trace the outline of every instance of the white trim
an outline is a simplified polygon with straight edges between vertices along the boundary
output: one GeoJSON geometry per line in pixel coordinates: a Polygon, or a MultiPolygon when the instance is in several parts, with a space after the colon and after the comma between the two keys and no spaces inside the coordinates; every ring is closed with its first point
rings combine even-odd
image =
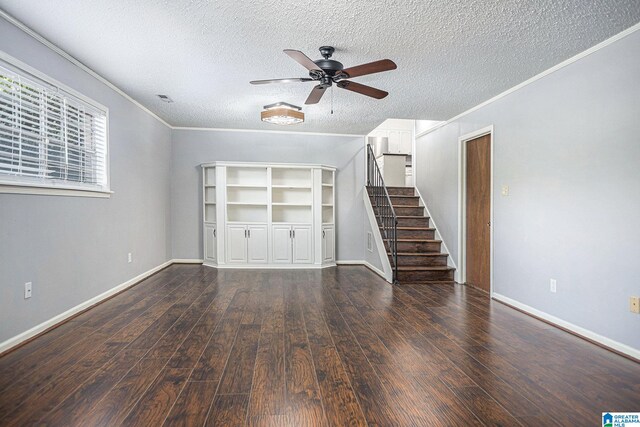
{"type": "Polygon", "coordinates": [[[494,250],[494,220],[493,216],[494,204],[493,179],[494,171],[494,127],[491,125],[463,135],[458,138],[458,261],[459,269],[456,270],[460,283],[466,283],[466,196],[466,143],[471,140],[490,134],[490,243],[490,294],[493,290],[494,250]]]}
{"type": "Polygon", "coordinates": [[[71,317],[134,285],[175,262],[175,260],[169,260],[151,269],[92,298],[60,314],[55,316],[48,320],[37,325],[26,331],[6,340],[0,344],[0,354],[53,327],[71,317]]]}
{"type": "Polygon", "coordinates": [[[419,190],[416,185],[414,188],[426,213],[429,218],[433,228],[435,228],[435,237],[437,240],[441,240],[444,251],[448,256],[447,259],[448,266],[452,267],[456,269],[454,281],[459,281],[459,272],[456,263],[453,259],[449,250],[441,234],[439,233],[437,225],[430,212],[424,199],[421,194],[419,190]]]}
{"type": "Polygon", "coordinates": [[[88,104],[98,110],[107,114],[109,109],[104,105],[61,82],[47,74],[28,64],[16,58],[2,50],[0,50],[0,61],[5,63],[11,71],[17,74],[26,73],[36,80],[41,80],[37,83],[43,84],[48,87],[53,86],[66,92],[79,100],[88,104]]]}
{"type": "Polygon", "coordinates": [[[495,300],[523,311],[529,314],[537,317],[557,326],[568,330],[578,335],[630,356],[640,361],[640,350],[619,342],[613,340],[598,334],[590,330],[581,327],[517,301],[498,293],[493,293],[491,297],[495,300]]]}
{"type": "Polygon", "coordinates": [[[633,33],[640,30],[640,22],[600,43],[550,68],[499,94],[455,116],[450,119],[439,124],[431,128],[425,130],[416,135],[416,139],[428,134],[461,118],[518,90],[579,60],[584,58],[633,33]]]}
{"type": "Polygon", "coordinates": [[[175,259],[171,260],[172,264],[201,264],[205,261],[202,259],[175,259]]]}
{"type": "Polygon", "coordinates": [[[138,107],[169,128],[172,129],[171,125],[123,91],[106,79],[78,60],[18,20],[0,8],[0,16],[31,37],[56,53],[113,90],[138,107]]]}
{"type": "Polygon", "coordinates": [[[387,254],[376,217],[371,204],[366,186],[363,188],[363,200],[367,216],[375,241],[377,252],[383,268],[383,273],[381,276],[385,278],[389,283],[393,283],[393,272],[388,255],[387,254]]]}
{"type": "Polygon", "coordinates": [[[385,273],[365,260],[346,260],[344,261],[337,261],[337,265],[363,266],[368,268],[385,280],[390,283],[392,283],[385,277],[385,273]]]}
{"type": "Polygon", "coordinates": [[[47,195],[52,196],[90,197],[93,198],[110,198],[114,191],[102,191],[79,189],[60,187],[48,187],[32,186],[24,184],[16,184],[16,185],[0,183],[0,193],[13,194],[47,195]]]}
{"type": "Polygon", "coordinates": [[[170,129],[175,130],[207,131],[226,132],[243,132],[262,133],[285,134],[289,134],[319,136],[353,137],[364,137],[367,135],[357,134],[348,134],[332,133],[312,132],[294,131],[274,130],[249,129],[229,128],[220,128],[198,127],[186,127],[174,126],[170,129]]]}
{"type": "Polygon", "coordinates": [[[222,269],[235,269],[239,270],[246,269],[262,269],[269,270],[273,269],[278,270],[313,269],[321,269],[336,266],[336,263],[316,264],[288,264],[284,263],[280,264],[273,264],[265,263],[263,264],[220,264],[216,265],[206,264],[202,264],[208,267],[222,269]]]}

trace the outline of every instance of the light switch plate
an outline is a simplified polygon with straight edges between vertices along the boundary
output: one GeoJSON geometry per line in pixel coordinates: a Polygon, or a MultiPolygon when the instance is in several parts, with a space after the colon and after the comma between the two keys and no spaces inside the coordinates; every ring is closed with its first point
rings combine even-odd
{"type": "Polygon", "coordinates": [[[501,189],[501,195],[504,196],[508,196],[509,194],[509,186],[507,185],[503,185],[501,189]]]}
{"type": "Polygon", "coordinates": [[[637,314],[640,314],[640,297],[630,297],[630,311],[637,314]]]}
{"type": "Polygon", "coordinates": [[[557,283],[556,279],[550,279],[550,290],[552,293],[556,293],[557,289],[557,283]]]}

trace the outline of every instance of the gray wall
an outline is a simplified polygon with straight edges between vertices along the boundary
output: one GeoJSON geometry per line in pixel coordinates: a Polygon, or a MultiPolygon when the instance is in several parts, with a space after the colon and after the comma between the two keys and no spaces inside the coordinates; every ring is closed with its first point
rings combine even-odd
{"type": "Polygon", "coordinates": [[[336,250],[337,260],[363,260],[363,227],[364,209],[362,199],[364,180],[364,146],[362,137],[352,136],[311,135],[239,131],[192,130],[174,130],[172,141],[173,158],[172,173],[172,235],[173,259],[202,259],[201,176],[199,164],[216,161],[277,162],[284,163],[318,163],[337,167],[336,178],[336,250]]]}
{"type": "Polygon", "coordinates": [[[380,257],[382,256],[386,256],[386,253],[381,255],[381,249],[383,253],[385,248],[378,248],[375,239],[375,234],[380,232],[377,230],[373,230],[366,214],[364,211],[363,221],[364,235],[363,234],[364,256],[364,260],[381,271],[382,272],[384,271],[380,257]],[[372,246],[372,250],[370,251],[366,248],[367,242],[367,233],[371,233],[372,246]]]}
{"type": "Polygon", "coordinates": [[[171,148],[171,133],[169,129],[116,92],[7,22],[0,18],[0,49],[109,108],[110,118],[110,167],[111,189],[116,193],[109,199],[0,194],[0,342],[25,331],[170,259],[170,189],[169,176],[171,148]],[[26,281],[33,281],[33,297],[28,300],[23,299],[23,286],[26,281]],[[133,252],[133,263],[127,264],[127,252],[133,252]]]}
{"type": "Polygon", "coordinates": [[[417,184],[453,256],[458,257],[457,191],[458,181],[458,137],[489,125],[494,124],[494,291],[574,324],[640,350],[640,316],[629,312],[629,296],[640,294],[640,221],[640,80],[640,32],[637,32],[420,138],[417,142],[417,184]],[[557,278],[557,294],[549,292],[549,278],[557,278]],[[501,185],[510,185],[510,195],[506,197],[500,195],[501,185]]]}

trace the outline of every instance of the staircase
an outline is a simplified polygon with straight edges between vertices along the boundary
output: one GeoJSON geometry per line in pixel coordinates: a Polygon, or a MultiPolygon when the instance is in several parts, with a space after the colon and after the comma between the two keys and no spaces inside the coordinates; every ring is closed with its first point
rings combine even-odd
{"type": "MultiPolygon", "coordinates": [[[[397,221],[396,229],[397,261],[396,281],[401,284],[453,283],[455,269],[447,265],[448,255],[441,252],[441,240],[435,240],[435,228],[430,228],[430,218],[425,216],[424,207],[420,207],[420,200],[413,187],[386,187],[397,221]]],[[[368,186],[368,192],[380,228],[385,216],[383,211],[376,206],[374,196],[374,187],[368,186]]],[[[395,265],[392,255],[391,248],[387,245],[386,249],[392,266],[395,265]]]]}

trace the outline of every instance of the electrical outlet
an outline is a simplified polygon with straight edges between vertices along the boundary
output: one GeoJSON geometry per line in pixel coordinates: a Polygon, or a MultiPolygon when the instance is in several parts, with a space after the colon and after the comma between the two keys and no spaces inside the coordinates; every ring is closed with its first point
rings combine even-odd
{"type": "Polygon", "coordinates": [[[509,186],[507,185],[503,185],[501,189],[501,195],[504,196],[509,196],[509,186]]]}
{"type": "Polygon", "coordinates": [[[128,253],[128,263],[131,263],[132,261],[132,253],[128,253]]]}
{"type": "Polygon", "coordinates": [[[557,289],[557,283],[556,279],[550,279],[550,290],[552,293],[556,293],[557,289]]]}
{"type": "Polygon", "coordinates": [[[631,297],[630,298],[630,311],[637,314],[640,314],[640,297],[637,297],[633,296],[631,297]]]}
{"type": "Polygon", "coordinates": [[[24,286],[24,298],[27,299],[31,298],[32,294],[32,282],[26,282],[24,286]]]}

